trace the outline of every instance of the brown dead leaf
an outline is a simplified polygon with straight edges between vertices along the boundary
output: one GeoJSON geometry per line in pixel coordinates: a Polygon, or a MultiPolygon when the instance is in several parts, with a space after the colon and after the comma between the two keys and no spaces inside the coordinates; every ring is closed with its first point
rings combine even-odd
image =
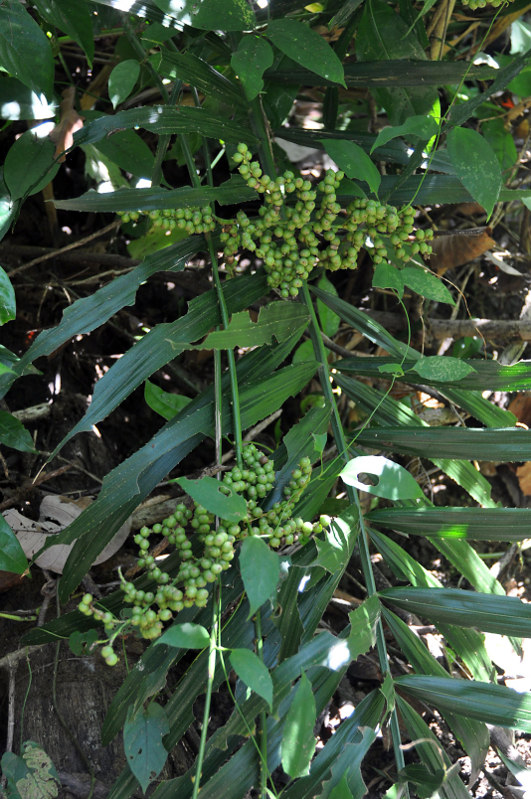
{"type": "Polygon", "coordinates": [[[76,131],[80,130],[83,126],[84,118],[79,115],[74,107],[75,93],[75,86],[68,86],[62,93],[63,98],[60,104],[60,121],[54,128],[49,135],[50,139],[56,144],[55,156],[61,163],[65,161],[64,151],[70,148],[73,144],[73,137],[76,131]]]}
{"type": "Polygon", "coordinates": [[[531,462],[529,461],[516,469],[516,475],[518,479],[520,489],[524,495],[528,496],[531,495],[531,462]]]}
{"type": "Polygon", "coordinates": [[[473,260],[494,246],[495,242],[491,237],[492,230],[488,227],[480,227],[454,233],[443,234],[436,236],[432,243],[432,253],[430,257],[430,266],[440,275],[444,274],[448,269],[456,268],[473,260]]]}
{"type": "Polygon", "coordinates": [[[519,422],[524,424],[528,427],[531,427],[531,397],[526,393],[520,393],[515,396],[508,406],[508,410],[516,416],[519,422]]]}

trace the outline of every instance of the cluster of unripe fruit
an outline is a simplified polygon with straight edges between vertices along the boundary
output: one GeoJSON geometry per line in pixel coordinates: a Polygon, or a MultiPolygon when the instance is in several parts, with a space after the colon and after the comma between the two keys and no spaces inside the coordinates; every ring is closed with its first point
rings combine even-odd
{"type": "Polygon", "coordinates": [[[261,504],[274,489],[275,475],[273,462],[251,443],[244,447],[242,454],[242,468],[236,466],[224,474],[221,483],[246,499],[246,515],[237,523],[220,519],[217,528],[215,515],[197,504],[179,503],[171,515],[151,528],[143,527],[133,538],[139,549],[138,567],[145,571],[154,583],[153,590],[146,591],[137,589],[133,582],[122,579],[121,586],[125,600],[132,608],[129,618],[125,620],[98,606],[90,594],[85,594],[77,607],[81,612],[102,622],[110,642],[102,648],[101,653],[108,665],[115,665],[118,659],[111,642],[127,628],[134,627],[140,636],[149,640],[160,636],[164,623],[172,620],[175,613],[192,606],[205,607],[209,596],[208,584],[214,582],[223,571],[229,568],[234,557],[236,543],[249,535],[259,536],[274,548],[307,542],[312,535],[320,533],[329,522],[328,517],[322,517],[317,523],[305,522],[299,518],[293,518],[293,510],[311,476],[311,464],[309,458],[303,458],[292,473],[289,481],[283,490],[283,498],[265,510],[261,504]],[[165,562],[149,554],[151,534],[164,536],[179,554],[179,566],[176,573],[170,574],[160,567],[165,562]]]}
{"type": "Polygon", "coordinates": [[[308,181],[288,170],[275,180],[264,174],[258,161],[251,161],[251,154],[245,144],[239,144],[233,158],[248,186],[264,196],[264,204],[260,207],[258,218],[250,219],[244,211],[239,211],[234,222],[225,227],[221,236],[225,258],[230,260],[242,248],[255,253],[263,262],[268,275],[268,283],[284,297],[296,296],[314,267],[319,266],[332,270],[356,268],[361,248],[370,253],[374,263],[381,263],[387,256],[403,262],[416,253],[430,254],[429,240],[434,232],[421,230],[413,233],[415,210],[409,206],[400,212],[394,207],[375,200],[356,199],[343,210],[337,199],[337,192],[344,176],[343,172],[329,170],[315,187],[308,181]]]}
{"type": "MultiPolygon", "coordinates": [[[[220,236],[225,262],[230,266],[241,249],[252,252],[261,260],[267,273],[268,284],[285,298],[295,297],[313,269],[318,266],[332,270],[356,268],[361,249],[365,250],[376,264],[388,259],[397,263],[405,262],[415,254],[430,255],[433,230],[414,230],[414,209],[408,206],[401,210],[375,200],[355,199],[343,209],[337,199],[337,192],[344,176],[342,172],[327,171],[317,186],[288,170],[276,179],[264,174],[258,161],[253,161],[247,145],[240,143],[232,157],[247,185],[264,198],[256,216],[250,217],[241,209],[231,221],[217,220],[209,206],[148,212],[153,224],[164,229],[182,228],[189,234],[212,232],[220,222],[223,228],[220,236]]],[[[138,211],[122,214],[123,221],[137,221],[141,215],[138,211]]]]}
{"type": "Polygon", "coordinates": [[[167,231],[171,231],[177,228],[183,230],[189,235],[200,234],[213,231],[218,224],[209,205],[204,207],[192,207],[158,210],[154,210],[143,213],[136,211],[121,213],[120,215],[123,222],[138,222],[143,215],[152,220],[153,227],[167,231]]]}
{"type": "Polygon", "coordinates": [[[462,4],[473,10],[475,10],[479,8],[483,8],[487,6],[491,6],[496,8],[504,4],[513,2],[513,0],[462,0],[462,4]]]}

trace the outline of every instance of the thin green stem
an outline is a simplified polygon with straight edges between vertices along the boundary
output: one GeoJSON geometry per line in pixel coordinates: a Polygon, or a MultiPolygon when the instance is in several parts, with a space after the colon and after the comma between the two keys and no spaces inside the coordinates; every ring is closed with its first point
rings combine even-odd
{"type": "MultiPolygon", "coordinates": [[[[153,186],[159,186],[162,178],[162,164],[170,142],[171,136],[170,134],[164,134],[159,136],[155,155],[151,181],[153,186]]],[[[176,104],[178,98],[182,87],[182,80],[176,80],[173,85],[169,98],[168,103],[170,106],[176,104]]]]}
{"type": "MultiPolygon", "coordinates": [[[[332,429],[339,455],[347,463],[349,459],[348,448],[335,398],[331,387],[327,356],[315,311],[306,281],[302,287],[301,292],[310,315],[310,332],[316,359],[319,363],[319,376],[325,399],[332,411],[332,429]]],[[[347,494],[350,502],[356,506],[359,516],[360,531],[358,541],[360,558],[368,595],[373,596],[377,591],[369,553],[368,538],[358,493],[354,487],[347,486],[347,494]]],[[[405,763],[401,745],[397,714],[394,708],[390,716],[390,727],[396,764],[399,769],[403,768],[405,763]]],[[[385,675],[390,673],[390,669],[382,624],[379,620],[376,629],[376,644],[381,671],[385,675]]]]}
{"type": "Polygon", "coordinates": [[[220,615],[217,598],[219,594],[219,578],[215,585],[213,594],[212,617],[212,625],[210,635],[208,662],[207,685],[201,733],[198,753],[197,757],[194,783],[193,788],[192,799],[197,799],[199,794],[202,770],[204,760],[208,730],[208,725],[210,714],[211,702],[216,666],[218,630],[220,615]]]}
{"type": "MultiPolygon", "coordinates": [[[[260,727],[259,746],[261,754],[260,781],[260,793],[261,799],[266,799],[267,795],[267,782],[268,778],[267,757],[267,718],[265,710],[260,712],[259,723],[260,727]]],[[[257,654],[261,661],[264,662],[263,644],[260,609],[255,615],[256,644],[257,654]]]]}

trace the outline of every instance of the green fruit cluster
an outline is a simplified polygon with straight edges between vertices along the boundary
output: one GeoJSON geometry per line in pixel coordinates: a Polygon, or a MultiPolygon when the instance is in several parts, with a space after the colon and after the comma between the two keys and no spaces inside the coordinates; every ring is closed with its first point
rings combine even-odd
{"type": "Polygon", "coordinates": [[[491,6],[496,8],[504,4],[513,2],[513,0],[462,0],[462,4],[473,10],[480,8],[484,8],[487,6],[491,6]]]}
{"type": "Polygon", "coordinates": [[[172,231],[176,229],[182,229],[189,235],[200,234],[213,231],[217,223],[209,206],[204,207],[192,207],[149,211],[144,214],[140,212],[129,212],[120,214],[123,222],[137,222],[142,216],[146,216],[152,220],[153,227],[165,231],[172,231]]]}
{"type": "Polygon", "coordinates": [[[264,174],[258,162],[251,160],[251,154],[245,144],[239,144],[233,157],[246,184],[264,196],[264,204],[260,207],[258,218],[250,219],[244,211],[239,211],[234,222],[227,226],[221,236],[225,258],[229,262],[241,248],[254,252],[263,262],[267,272],[269,285],[286,298],[296,295],[314,267],[319,266],[332,270],[356,268],[361,248],[370,253],[376,265],[388,257],[403,262],[418,253],[428,254],[432,250],[428,242],[434,232],[421,230],[414,233],[414,209],[407,207],[400,212],[394,207],[374,200],[356,199],[343,210],[337,199],[337,191],[344,176],[342,172],[327,171],[322,181],[313,189],[311,182],[288,171],[275,180],[264,174]]]}
{"type": "MultiPolygon", "coordinates": [[[[259,536],[274,548],[307,542],[312,535],[320,533],[329,522],[328,518],[322,516],[318,523],[305,522],[300,518],[293,518],[293,510],[311,476],[311,464],[309,458],[303,458],[291,475],[288,483],[283,490],[283,498],[266,510],[259,504],[269,496],[275,487],[274,463],[252,444],[247,444],[242,451],[242,468],[236,466],[224,474],[221,483],[246,500],[246,515],[237,523],[221,519],[216,528],[216,516],[200,505],[179,503],[171,515],[151,528],[143,527],[133,538],[139,549],[138,566],[145,571],[154,583],[153,591],[138,590],[133,582],[122,579],[121,586],[125,601],[132,606],[131,614],[127,622],[94,604],[91,594],[84,594],[78,607],[81,612],[102,622],[111,642],[124,631],[126,626],[134,628],[142,638],[150,640],[160,636],[164,623],[172,620],[175,613],[192,606],[205,607],[209,596],[208,584],[214,582],[223,571],[229,568],[235,556],[235,543],[250,535],[259,536]],[[151,535],[164,536],[179,554],[179,566],[176,574],[171,575],[160,566],[165,563],[149,553],[151,535]]],[[[111,643],[102,648],[102,654],[109,666],[118,662],[111,643]]]]}

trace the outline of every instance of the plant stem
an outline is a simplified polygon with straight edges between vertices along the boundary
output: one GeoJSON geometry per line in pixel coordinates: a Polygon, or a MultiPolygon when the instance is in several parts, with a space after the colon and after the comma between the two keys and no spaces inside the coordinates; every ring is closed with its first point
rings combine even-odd
{"type": "MultiPolygon", "coordinates": [[[[347,444],[334,395],[331,388],[327,357],[318,322],[307,284],[305,281],[301,291],[310,315],[310,333],[316,358],[319,363],[319,376],[325,398],[332,410],[332,418],[331,422],[333,434],[339,455],[347,463],[349,459],[347,444]]],[[[367,590],[369,597],[377,593],[370,557],[367,534],[358,493],[354,487],[346,486],[349,501],[355,505],[359,514],[360,533],[358,541],[361,563],[367,590]]],[[[402,769],[405,765],[403,753],[401,747],[400,734],[396,709],[392,709],[390,716],[390,728],[392,737],[395,759],[398,769],[402,769]]],[[[376,629],[376,644],[381,671],[384,676],[390,672],[389,664],[382,624],[379,620],[376,629]]]]}
{"type": "MultiPolygon", "coordinates": [[[[268,777],[267,758],[267,718],[265,710],[260,712],[260,733],[259,746],[261,754],[260,773],[260,793],[261,799],[266,799],[267,795],[267,781],[268,777]]],[[[264,662],[263,649],[263,645],[260,610],[258,610],[255,615],[256,644],[257,654],[261,661],[264,662]]]]}
{"type": "Polygon", "coordinates": [[[215,584],[212,600],[212,625],[210,634],[208,664],[207,687],[205,697],[205,701],[202,726],[193,788],[192,799],[197,799],[199,792],[207,738],[212,694],[216,665],[219,618],[218,597],[220,588],[219,578],[215,584]]]}

